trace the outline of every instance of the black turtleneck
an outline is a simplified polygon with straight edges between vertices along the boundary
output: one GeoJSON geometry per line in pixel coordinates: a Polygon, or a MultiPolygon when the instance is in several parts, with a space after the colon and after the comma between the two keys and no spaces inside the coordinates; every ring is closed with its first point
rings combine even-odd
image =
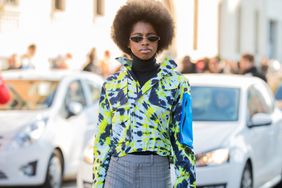
{"type": "Polygon", "coordinates": [[[141,87],[149,80],[156,75],[159,71],[159,69],[160,65],[156,63],[156,59],[154,55],[151,59],[146,60],[142,60],[132,54],[132,70],[134,74],[135,79],[138,81],[141,87]]]}

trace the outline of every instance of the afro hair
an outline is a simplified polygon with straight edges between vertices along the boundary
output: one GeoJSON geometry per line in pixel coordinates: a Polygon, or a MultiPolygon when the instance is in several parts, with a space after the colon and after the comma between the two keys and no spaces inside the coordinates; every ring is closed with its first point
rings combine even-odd
{"type": "Polygon", "coordinates": [[[128,1],[125,5],[120,8],[115,17],[113,22],[112,29],[112,38],[119,48],[125,53],[130,55],[132,51],[128,48],[129,38],[131,32],[134,24],[138,22],[138,21],[142,21],[151,24],[160,38],[158,45],[157,54],[165,49],[171,44],[174,34],[174,23],[172,17],[168,11],[161,2],[154,0],[134,0],[128,1]]]}

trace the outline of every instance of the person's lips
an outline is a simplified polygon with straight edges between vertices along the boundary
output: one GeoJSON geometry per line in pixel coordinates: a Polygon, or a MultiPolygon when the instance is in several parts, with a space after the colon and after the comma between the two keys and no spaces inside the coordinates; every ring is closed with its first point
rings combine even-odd
{"type": "Polygon", "coordinates": [[[150,53],[151,51],[151,49],[146,48],[144,49],[140,49],[140,52],[143,53],[150,53]]]}

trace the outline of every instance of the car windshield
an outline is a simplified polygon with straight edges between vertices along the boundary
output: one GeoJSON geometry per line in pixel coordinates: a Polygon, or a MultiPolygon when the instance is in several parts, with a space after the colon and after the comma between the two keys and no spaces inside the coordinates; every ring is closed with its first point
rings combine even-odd
{"type": "Polygon", "coordinates": [[[42,80],[24,80],[20,79],[18,80],[5,80],[5,81],[10,92],[11,97],[10,101],[6,104],[4,105],[0,105],[0,110],[36,110],[48,108],[51,106],[55,95],[57,86],[58,86],[58,81],[42,80]]]}
{"type": "Polygon", "coordinates": [[[192,101],[192,105],[193,121],[238,121],[239,101],[240,92],[239,88],[214,87],[200,86],[195,86],[191,88],[192,101]]]}

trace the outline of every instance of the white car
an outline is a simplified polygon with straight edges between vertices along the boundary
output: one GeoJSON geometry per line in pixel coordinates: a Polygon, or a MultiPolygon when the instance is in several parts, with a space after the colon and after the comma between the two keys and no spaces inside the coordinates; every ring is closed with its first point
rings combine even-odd
{"type": "MultiPolygon", "coordinates": [[[[271,187],[281,181],[282,169],[282,115],[280,110],[275,105],[274,97],[270,89],[266,83],[258,78],[252,77],[235,75],[201,74],[191,74],[185,76],[190,80],[192,95],[192,104],[194,135],[194,146],[197,162],[197,187],[239,188],[266,187],[271,187]]],[[[90,144],[86,149],[80,167],[77,180],[77,184],[79,188],[85,188],[90,187],[92,180],[92,166],[93,156],[92,147],[90,144]]],[[[174,171],[171,167],[172,183],[175,179],[174,171]]]]}
{"type": "Polygon", "coordinates": [[[197,162],[197,187],[226,187],[230,188],[261,187],[271,187],[281,181],[282,169],[282,115],[276,105],[272,92],[266,83],[259,78],[235,75],[186,75],[192,86],[192,94],[195,147],[197,162]]]}
{"type": "Polygon", "coordinates": [[[31,71],[10,71],[2,72],[2,75],[9,89],[11,96],[9,103],[5,105],[0,105],[0,186],[18,186],[45,185],[45,187],[60,188],[63,179],[76,178],[79,163],[82,157],[83,150],[86,146],[87,142],[92,136],[94,128],[97,122],[98,101],[103,80],[100,76],[84,72],[58,71],[49,71],[41,72],[29,70],[31,71]]]}

